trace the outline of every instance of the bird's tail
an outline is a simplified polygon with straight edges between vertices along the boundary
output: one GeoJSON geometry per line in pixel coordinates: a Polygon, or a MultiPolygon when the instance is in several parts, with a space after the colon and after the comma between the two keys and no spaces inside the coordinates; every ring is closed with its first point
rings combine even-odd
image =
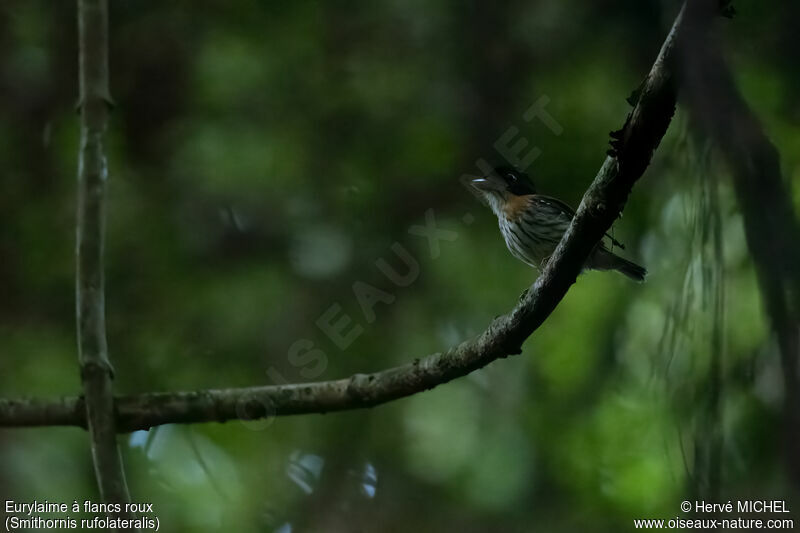
{"type": "Polygon", "coordinates": [[[590,268],[601,270],[615,270],[638,282],[643,282],[647,274],[647,270],[643,267],[633,262],[619,256],[604,248],[599,248],[590,261],[590,268]]]}

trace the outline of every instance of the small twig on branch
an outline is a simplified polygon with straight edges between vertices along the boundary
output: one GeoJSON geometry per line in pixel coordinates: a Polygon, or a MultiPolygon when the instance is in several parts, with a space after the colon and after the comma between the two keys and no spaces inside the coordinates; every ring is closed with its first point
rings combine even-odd
{"type": "MultiPolygon", "coordinates": [[[[642,85],[634,106],[622,129],[615,133],[614,152],[605,161],[585,195],[570,226],[548,264],[525,296],[511,312],[494,320],[484,333],[445,352],[433,354],[409,364],[371,374],[359,374],[346,379],[290,385],[182,392],[151,393],[117,398],[117,431],[129,431],[170,423],[193,423],[336,411],[370,407],[420,392],[465,375],[498,359],[521,351],[521,345],[546,319],[576,280],[588,256],[619,215],[635,182],[641,177],[673,116],[676,100],[676,90],[674,66],[676,42],[680,39],[684,20],[695,15],[694,5],[707,0],[693,0],[681,10],[651,70],[642,85]]],[[[0,400],[0,426],[84,424],[80,398],[67,398],[52,402],[37,400],[0,400]]]]}
{"type": "MultiPolygon", "coordinates": [[[[107,178],[107,166],[103,144],[108,118],[109,95],[108,84],[108,16],[106,0],[78,0],[79,63],[79,107],[81,119],[81,143],[79,156],[76,260],[76,314],[81,376],[85,399],[85,410],[81,410],[88,422],[94,466],[101,497],[105,502],[124,504],[130,501],[120,454],[116,440],[114,401],[112,390],[112,368],[108,358],[105,327],[103,255],[104,251],[105,186],[107,178]]],[[[114,517],[131,519],[131,512],[108,513],[114,517]]]]}

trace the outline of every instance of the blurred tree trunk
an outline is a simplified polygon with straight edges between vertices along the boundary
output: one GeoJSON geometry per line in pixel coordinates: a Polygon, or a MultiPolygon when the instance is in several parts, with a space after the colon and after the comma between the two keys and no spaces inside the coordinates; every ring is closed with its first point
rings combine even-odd
{"type": "Polygon", "coordinates": [[[724,363],[725,313],[725,273],[722,211],[718,176],[713,172],[707,172],[702,175],[700,238],[701,262],[703,292],[702,301],[710,303],[711,332],[708,347],[710,356],[708,375],[697,382],[695,394],[703,408],[698,411],[695,439],[694,474],[690,480],[694,500],[721,501],[724,441],[723,421],[725,381],[724,363]]]}
{"type": "Polygon", "coordinates": [[[466,163],[471,166],[477,156],[490,160],[497,157],[494,145],[502,133],[513,123],[521,121],[523,110],[533,102],[524,101],[521,108],[515,109],[521,95],[531,98],[526,83],[529,73],[536,70],[531,53],[523,43],[515,42],[510,36],[514,20],[520,9],[520,0],[504,0],[497,2],[488,2],[476,0],[453,3],[454,34],[463,46],[458,48],[459,55],[455,59],[466,87],[463,119],[468,136],[462,148],[465,156],[473,160],[466,163]]]}
{"type": "Polygon", "coordinates": [[[778,152],[765,134],[759,121],[740,94],[718,46],[705,31],[695,28],[683,51],[685,93],[693,118],[703,133],[713,140],[730,167],[734,189],[743,215],[747,242],[754,261],[763,299],[779,348],[784,381],[787,460],[794,483],[800,486],[800,401],[798,366],[800,354],[800,227],[793,209],[790,190],[782,178],[778,152]]]}

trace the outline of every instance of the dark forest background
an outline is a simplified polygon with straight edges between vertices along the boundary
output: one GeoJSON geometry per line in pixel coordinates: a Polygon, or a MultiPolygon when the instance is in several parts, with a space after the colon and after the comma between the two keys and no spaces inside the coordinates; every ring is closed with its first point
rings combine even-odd
{"type": "MultiPolygon", "coordinates": [[[[619,128],[630,107],[625,100],[649,69],[679,4],[637,0],[455,0],[127,2],[111,1],[111,85],[114,102],[108,145],[107,318],[117,392],[231,387],[336,378],[391,367],[452,345],[482,331],[493,317],[508,310],[537,274],[507,253],[493,216],[458,181],[479,159],[501,160],[494,144],[513,125],[540,153],[529,169],[541,190],[576,206],[604,159],[609,131],[619,128]],[[392,244],[401,242],[421,265],[416,282],[398,289],[375,268],[377,259],[397,260],[392,244]],[[364,332],[343,350],[315,322],[335,304],[364,332]],[[436,254],[408,228],[423,224],[430,209],[440,227],[456,233],[436,254]],[[366,317],[352,291],[357,281],[391,292],[395,300],[366,317]],[[297,340],[310,339],[325,357],[300,365],[286,354],[297,340]],[[563,131],[522,118],[528,107],[542,100],[563,131]]],[[[782,372],[726,166],[681,108],[613,234],[628,245],[624,255],[649,267],[649,280],[641,286],[613,273],[586,273],[518,355],[431,391],[370,410],[242,423],[167,426],[120,437],[132,499],[151,502],[167,531],[617,531],[631,528],[631,518],[672,518],[683,499],[789,499],[796,486],[785,465],[782,372]],[[721,356],[721,410],[708,409],[713,354],[721,356]],[[710,428],[722,435],[722,449],[709,448],[710,428]]],[[[0,384],[1,396],[78,394],[74,310],[75,183],[78,147],[76,23],[73,1],[3,0],[0,7],[0,384]]],[[[794,183],[793,204],[800,207],[800,70],[799,3],[740,1],[735,19],[717,21],[719,36],[739,88],[781,154],[783,177],[794,183]]],[[[0,499],[80,501],[97,497],[86,432],[71,427],[0,431],[0,499]]]]}

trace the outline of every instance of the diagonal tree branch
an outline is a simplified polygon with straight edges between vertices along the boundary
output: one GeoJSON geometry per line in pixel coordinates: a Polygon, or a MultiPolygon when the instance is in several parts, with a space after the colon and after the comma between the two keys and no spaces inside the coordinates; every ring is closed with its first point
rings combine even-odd
{"type": "MultiPolygon", "coordinates": [[[[606,159],[585,195],[569,228],[545,269],[524,297],[511,312],[494,320],[482,334],[443,353],[436,353],[402,366],[371,374],[358,374],[346,379],[290,385],[181,392],[150,393],[116,398],[117,431],[129,431],[169,423],[191,423],[311,413],[318,413],[370,407],[423,391],[467,374],[500,358],[519,353],[521,345],[547,318],[575,281],[590,253],[620,214],[634,184],[646,169],[673,116],[676,100],[675,64],[677,42],[682,39],[684,20],[701,19],[709,0],[690,0],[681,10],[652,67],[636,96],[635,104],[622,129],[614,133],[613,153],[606,159]]],[[[85,425],[81,397],[55,400],[0,400],[0,426],[85,425]]]]}
{"type": "MultiPolygon", "coordinates": [[[[78,0],[79,63],[79,106],[81,118],[81,143],[79,155],[76,248],[76,315],[81,377],[86,400],[82,412],[88,422],[95,472],[102,499],[107,502],[123,504],[130,501],[120,454],[116,440],[114,401],[112,393],[112,368],[108,358],[105,327],[103,254],[104,250],[105,184],[107,177],[107,165],[104,152],[104,138],[108,120],[109,93],[108,86],[108,16],[106,0],[78,0]]],[[[126,512],[109,513],[114,517],[131,518],[131,514],[126,512]]]]}

